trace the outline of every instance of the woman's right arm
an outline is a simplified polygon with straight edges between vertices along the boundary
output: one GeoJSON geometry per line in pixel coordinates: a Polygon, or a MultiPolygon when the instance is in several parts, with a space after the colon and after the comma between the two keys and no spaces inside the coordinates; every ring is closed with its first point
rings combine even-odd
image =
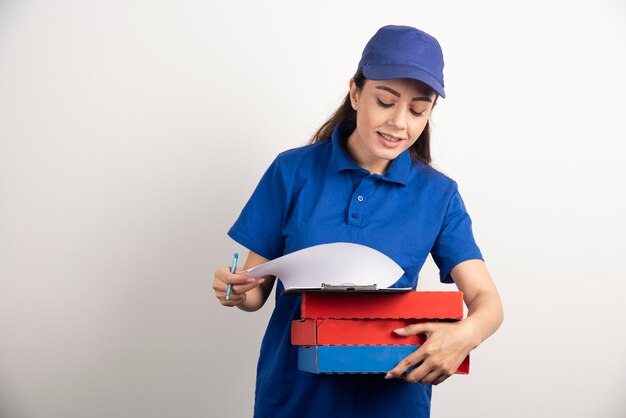
{"type": "Polygon", "coordinates": [[[238,269],[236,273],[232,274],[227,266],[218,269],[215,273],[213,287],[216,296],[222,305],[231,307],[236,306],[242,310],[250,312],[258,310],[264,305],[272,290],[275,280],[275,276],[267,276],[257,279],[252,278],[242,273],[243,271],[266,262],[270,261],[250,250],[243,268],[244,269],[238,269]],[[226,300],[226,292],[228,284],[233,284],[229,300],[226,300]]]}

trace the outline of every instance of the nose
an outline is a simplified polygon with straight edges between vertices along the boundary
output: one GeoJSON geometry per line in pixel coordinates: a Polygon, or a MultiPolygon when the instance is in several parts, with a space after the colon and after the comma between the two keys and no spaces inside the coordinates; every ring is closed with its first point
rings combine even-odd
{"type": "Polygon", "coordinates": [[[388,121],[388,125],[398,130],[405,130],[407,127],[407,121],[409,109],[404,108],[401,106],[395,106],[393,112],[390,116],[388,121]]]}

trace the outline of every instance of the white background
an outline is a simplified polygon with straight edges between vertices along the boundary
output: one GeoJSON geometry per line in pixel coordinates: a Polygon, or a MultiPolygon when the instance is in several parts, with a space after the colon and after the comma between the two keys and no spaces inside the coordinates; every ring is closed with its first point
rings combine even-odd
{"type": "MultiPolygon", "coordinates": [[[[625,257],[625,180],[626,7],[622,1],[431,2],[421,1],[212,2],[202,1],[0,1],[0,417],[5,418],[243,417],[251,415],[256,362],[261,338],[274,302],[253,314],[220,307],[211,290],[213,270],[230,262],[233,252],[244,250],[225,236],[262,174],[278,152],[304,143],[344,97],[365,43],[381,25],[398,24],[414,25],[436,36],[444,49],[447,97],[433,111],[433,151],[435,166],[457,180],[474,223],[475,234],[506,306],[502,329],[473,353],[471,375],[454,377],[434,390],[433,417],[626,417],[625,257]]],[[[439,288],[436,270],[429,261],[421,276],[421,288],[439,288]]]]}

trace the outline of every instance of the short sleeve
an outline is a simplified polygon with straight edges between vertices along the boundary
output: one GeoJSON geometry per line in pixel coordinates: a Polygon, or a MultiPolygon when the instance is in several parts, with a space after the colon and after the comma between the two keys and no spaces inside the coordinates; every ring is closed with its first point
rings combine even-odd
{"type": "Polygon", "coordinates": [[[475,241],[473,236],[471,220],[461,197],[456,188],[450,199],[440,231],[435,241],[431,251],[432,256],[440,271],[440,281],[446,283],[454,283],[449,271],[458,264],[464,261],[472,259],[483,259],[481,252],[475,241]]]}
{"type": "Polygon", "coordinates": [[[248,249],[270,260],[282,256],[284,249],[283,221],[286,210],[287,194],[284,179],[282,175],[278,159],[275,160],[266,171],[232,227],[228,230],[228,235],[234,240],[248,249]]]}

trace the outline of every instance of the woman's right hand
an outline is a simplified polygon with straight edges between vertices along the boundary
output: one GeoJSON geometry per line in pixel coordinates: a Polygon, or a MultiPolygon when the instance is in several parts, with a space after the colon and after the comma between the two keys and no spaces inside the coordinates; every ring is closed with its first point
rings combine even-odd
{"type": "Polygon", "coordinates": [[[214,291],[216,296],[222,305],[230,307],[241,305],[246,301],[247,293],[256,288],[265,282],[265,278],[256,279],[241,273],[245,270],[238,268],[235,274],[231,273],[229,267],[225,266],[215,271],[213,286],[214,291]],[[226,298],[227,286],[232,283],[232,289],[228,301],[226,298]]]}

